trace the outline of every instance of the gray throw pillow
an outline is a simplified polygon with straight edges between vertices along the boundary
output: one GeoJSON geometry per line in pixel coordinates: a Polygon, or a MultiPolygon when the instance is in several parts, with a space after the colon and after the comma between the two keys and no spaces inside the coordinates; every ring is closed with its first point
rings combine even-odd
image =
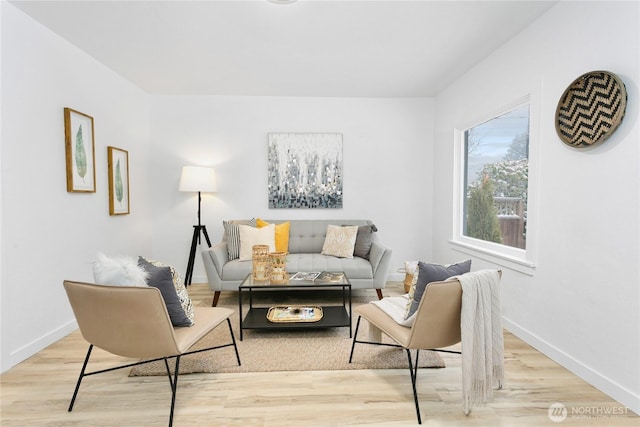
{"type": "Polygon", "coordinates": [[[422,262],[418,262],[417,279],[410,307],[405,318],[411,317],[417,310],[428,284],[432,282],[443,281],[451,277],[460,275],[470,272],[471,260],[467,260],[456,264],[446,265],[433,264],[422,262]]]}
{"type": "Polygon", "coordinates": [[[368,260],[373,240],[373,233],[378,230],[374,224],[368,224],[370,225],[359,226],[358,229],[353,255],[358,257],[363,258],[368,260]]]}
{"type": "Polygon", "coordinates": [[[157,266],[152,264],[143,258],[139,256],[138,263],[149,275],[147,279],[148,286],[155,287],[159,289],[162,295],[173,326],[192,326],[193,322],[186,314],[174,285],[171,267],[167,266],[157,266]]]}

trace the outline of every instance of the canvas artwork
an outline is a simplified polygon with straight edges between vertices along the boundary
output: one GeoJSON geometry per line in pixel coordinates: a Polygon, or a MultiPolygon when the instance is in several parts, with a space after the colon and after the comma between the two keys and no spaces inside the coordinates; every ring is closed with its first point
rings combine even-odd
{"type": "Polygon", "coordinates": [[[269,208],[343,208],[343,167],[342,134],[334,133],[271,133],[268,137],[268,186],[269,208]]]}

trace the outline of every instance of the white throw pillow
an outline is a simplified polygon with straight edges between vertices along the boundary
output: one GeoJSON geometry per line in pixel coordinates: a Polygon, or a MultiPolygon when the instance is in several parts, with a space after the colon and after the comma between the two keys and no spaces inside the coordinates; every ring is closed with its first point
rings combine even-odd
{"type": "Polygon", "coordinates": [[[275,223],[261,228],[257,228],[247,225],[238,224],[240,239],[240,249],[239,260],[244,261],[252,259],[252,247],[255,245],[269,245],[269,252],[275,252],[275,223]]]}
{"type": "Polygon", "coordinates": [[[344,258],[353,258],[354,249],[358,230],[358,226],[346,226],[328,225],[325,239],[321,254],[344,258]]]}
{"type": "Polygon", "coordinates": [[[94,282],[97,284],[123,286],[132,286],[147,287],[146,281],[148,274],[143,268],[138,265],[136,258],[124,256],[114,257],[109,257],[102,253],[97,253],[97,259],[93,264],[93,268],[94,282]]]}

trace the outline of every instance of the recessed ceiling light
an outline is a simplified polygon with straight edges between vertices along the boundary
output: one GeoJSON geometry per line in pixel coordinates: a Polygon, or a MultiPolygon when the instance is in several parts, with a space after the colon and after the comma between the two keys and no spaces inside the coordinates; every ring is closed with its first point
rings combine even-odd
{"type": "Polygon", "coordinates": [[[275,4],[290,4],[295,2],[298,0],[266,0],[268,1],[275,4]]]}

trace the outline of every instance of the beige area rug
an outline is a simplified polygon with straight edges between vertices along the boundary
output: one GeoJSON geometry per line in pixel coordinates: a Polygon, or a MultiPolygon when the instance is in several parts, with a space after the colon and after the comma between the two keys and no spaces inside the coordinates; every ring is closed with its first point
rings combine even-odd
{"type": "MultiPolygon", "coordinates": [[[[328,370],[381,369],[408,368],[408,363],[405,349],[356,343],[352,364],[348,362],[352,343],[347,327],[339,328],[276,331],[266,330],[244,330],[243,342],[239,340],[239,321],[237,301],[237,293],[231,293],[233,297],[220,298],[219,306],[232,308],[235,312],[231,319],[242,365],[238,366],[233,347],[228,347],[181,357],[180,374],[205,372],[211,373],[293,371],[328,370]]],[[[210,347],[230,342],[229,328],[223,323],[206,336],[192,348],[197,349],[210,347]]],[[[162,361],[133,367],[129,376],[143,376],[166,375],[166,370],[162,361]]],[[[420,351],[419,366],[423,368],[444,368],[445,363],[438,353],[430,351],[420,351]]],[[[366,340],[368,336],[368,321],[362,320],[358,334],[358,338],[366,340]]],[[[356,306],[371,301],[370,297],[354,296],[352,304],[356,306]]],[[[357,318],[354,311],[353,328],[354,334],[357,318]]],[[[386,335],[384,342],[392,342],[386,335]]]]}

